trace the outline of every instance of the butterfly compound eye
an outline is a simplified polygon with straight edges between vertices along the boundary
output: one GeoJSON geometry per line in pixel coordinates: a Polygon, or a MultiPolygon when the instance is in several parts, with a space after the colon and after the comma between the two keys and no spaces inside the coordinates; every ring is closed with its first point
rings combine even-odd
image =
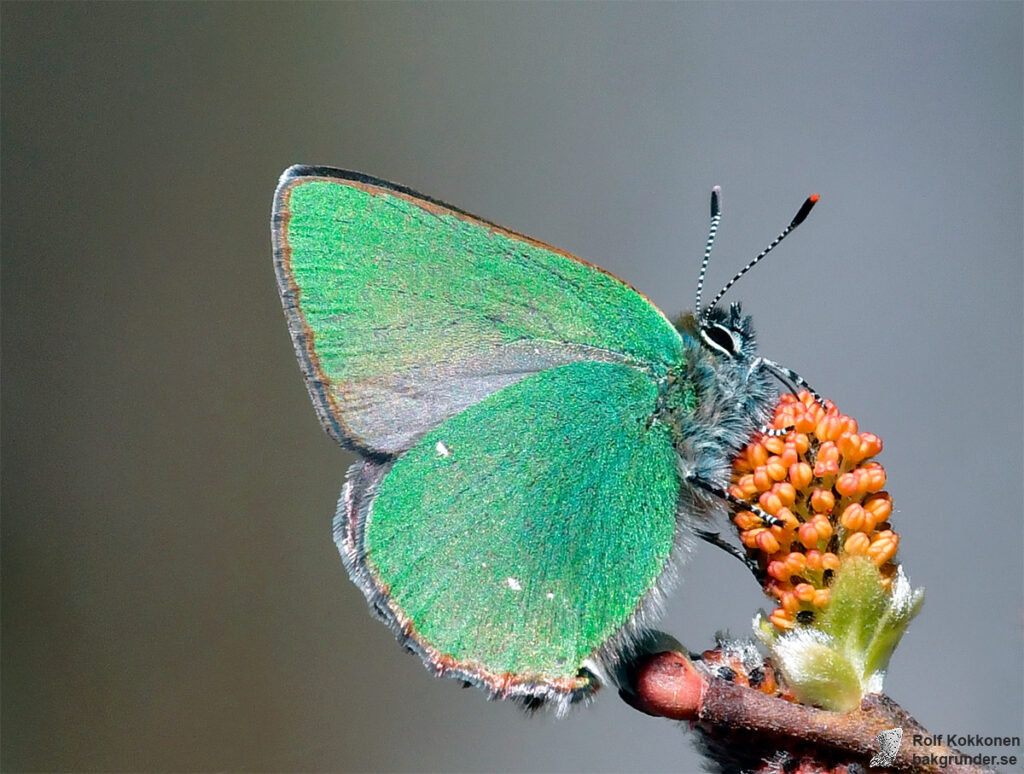
{"type": "Polygon", "coordinates": [[[717,324],[713,324],[701,328],[701,336],[707,345],[724,353],[731,356],[736,354],[738,348],[738,344],[732,331],[725,327],[717,324]]]}

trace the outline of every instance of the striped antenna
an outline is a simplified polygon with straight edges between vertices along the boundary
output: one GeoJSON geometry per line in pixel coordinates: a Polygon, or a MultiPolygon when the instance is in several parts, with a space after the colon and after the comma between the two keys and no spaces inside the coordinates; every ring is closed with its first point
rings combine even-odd
{"type": "Polygon", "coordinates": [[[791,222],[765,249],[738,272],[719,292],[709,305],[699,314],[702,321],[706,321],[708,314],[716,305],[730,288],[745,274],[759,262],[780,243],[790,233],[803,222],[819,199],[818,194],[811,194],[804,202],[791,222]]]}
{"type": "Polygon", "coordinates": [[[721,218],[720,198],[722,189],[717,185],[712,188],[711,199],[711,220],[703,260],[698,279],[694,309],[695,314],[701,314],[702,291],[713,245],[721,218]]]}

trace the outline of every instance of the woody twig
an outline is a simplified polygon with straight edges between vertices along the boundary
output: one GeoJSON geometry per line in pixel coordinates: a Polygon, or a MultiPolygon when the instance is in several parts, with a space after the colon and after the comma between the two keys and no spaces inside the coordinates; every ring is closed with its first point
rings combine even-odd
{"type": "Polygon", "coordinates": [[[847,712],[832,712],[804,705],[714,676],[680,652],[662,652],[639,657],[630,667],[619,694],[633,707],[650,715],[691,722],[705,737],[705,754],[730,769],[727,757],[739,755],[747,759],[760,759],[763,765],[753,771],[809,771],[832,772],[866,770],[872,757],[879,752],[878,733],[897,727],[903,728],[903,740],[892,762],[884,768],[892,770],[966,774],[993,771],[963,762],[970,757],[948,746],[932,744],[916,744],[913,739],[930,740],[935,738],[895,702],[882,694],[865,695],[858,708],[847,712]]]}

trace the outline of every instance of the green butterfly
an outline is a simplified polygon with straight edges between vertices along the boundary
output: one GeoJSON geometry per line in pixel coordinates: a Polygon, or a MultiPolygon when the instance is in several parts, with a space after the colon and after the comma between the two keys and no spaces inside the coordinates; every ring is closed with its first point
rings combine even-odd
{"type": "MultiPolygon", "coordinates": [[[[274,257],[280,293],[298,357],[318,416],[331,437],[364,458],[350,469],[334,522],[334,536],[348,571],[376,614],[435,674],[466,680],[497,696],[566,706],[590,693],[655,612],[679,546],[718,509],[725,494],[731,458],[765,421],[774,395],[768,376],[799,377],[756,354],[753,329],[736,304],[724,311],[713,303],[683,318],[675,326],[647,298],[613,275],[578,258],[397,185],[360,174],[327,168],[295,166],[285,172],[276,191],[273,214],[274,257]]],[[[716,188],[704,269],[720,217],[716,188]]],[[[745,272],[805,217],[814,201],[808,200],[791,225],[745,272]]]]}

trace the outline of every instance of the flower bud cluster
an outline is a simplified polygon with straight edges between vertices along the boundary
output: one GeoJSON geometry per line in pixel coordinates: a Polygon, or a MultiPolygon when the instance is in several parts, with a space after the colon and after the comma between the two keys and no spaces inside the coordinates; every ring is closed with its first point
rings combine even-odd
{"type": "Polygon", "coordinates": [[[892,499],[884,489],[887,477],[881,465],[871,459],[882,450],[882,441],[875,434],[858,432],[857,421],[840,413],[830,400],[820,405],[807,390],[797,395],[782,395],[769,428],[785,432],[779,435],[758,435],[735,459],[730,493],[736,498],[753,504],[782,523],[770,526],[753,510],[737,510],[733,520],[748,554],[757,558],[763,576],[765,592],[779,601],[769,618],[778,629],[786,630],[811,621],[829,602],[831,580],[845,556],[865,556],[878,568],[887,591],[897,568],[893,562],[900,538],[891,528],[892,499]]]}

